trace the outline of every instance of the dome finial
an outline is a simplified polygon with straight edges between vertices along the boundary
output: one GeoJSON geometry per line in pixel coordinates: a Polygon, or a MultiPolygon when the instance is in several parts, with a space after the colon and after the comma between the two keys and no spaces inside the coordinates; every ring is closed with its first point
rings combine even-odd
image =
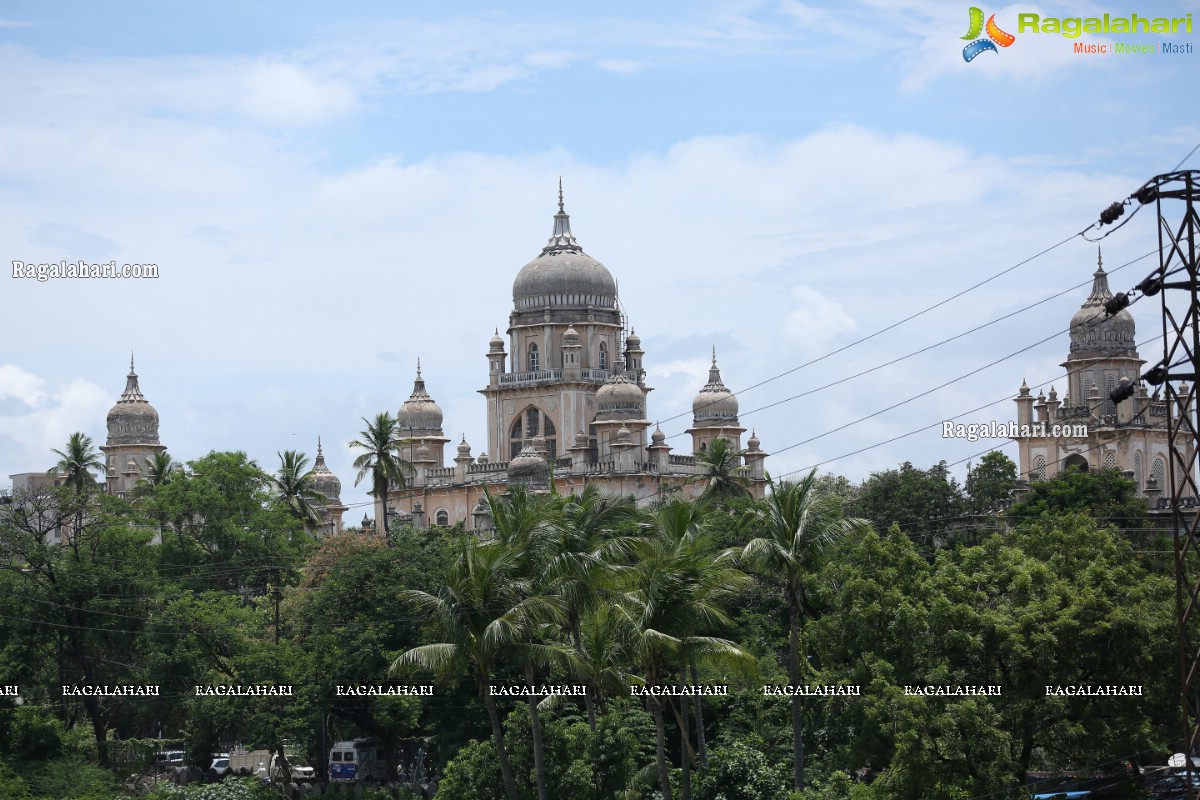
{"type": "Polygon", "coordinates": [[[717,362],[715,348],[715,343],[712,347],[712,359],[711,368],[717,368],[717,362]]]}
{"type": "Polygon", "coordinates": [[[559,175],[558,188],[558,205],[559,213],[565,213],[564,208],[564,199],[563,194],[562,179],[559,175]]]}
{"type": "Polygon", "coordinates": [[[319,434],[318,439],[318,445],[317,458],[323,458],[323,453],[321,436],[319,434]]]}
{"type": "Polygon", "coordinates": [[[130,371],[132,374],[135,370],[134,363],[134,352],[131,348],[131,356],[130,371]]]}
{"type": "Polygon", "coordinates": [[[1097,248],[1098,269],[1101,270],[1103,269],[1102,264],[1102,260],[1101,247],[1098,243],[1097,248]]]}
{"type": "Polygon", "coordinates": [[[421,379],[422,376],[421,371],[421,367],[420,358],[418,355],[417,360],[417,379],[421,379]]]}

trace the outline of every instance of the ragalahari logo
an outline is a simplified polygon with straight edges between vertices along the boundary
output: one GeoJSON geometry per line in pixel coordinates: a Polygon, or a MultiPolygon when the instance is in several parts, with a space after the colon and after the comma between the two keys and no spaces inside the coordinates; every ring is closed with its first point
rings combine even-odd
{"type": "Polygon", "coordinates": [[[969,12],[970,21],[968,33],[961,38],[965,40],[973,40],[963,48],[963,57],[966,62],[970,62],[977,56],[986,51],[998,52],[997,45],[1001,47],[1007,47],[1014,43],[1015,37],[999,28],[996,23],[994,14],[988,18],[985,27],[983,10],[976,7],[970,7],[969,12]],[[978,38],[985,30],[988,38],[978,38]]]}

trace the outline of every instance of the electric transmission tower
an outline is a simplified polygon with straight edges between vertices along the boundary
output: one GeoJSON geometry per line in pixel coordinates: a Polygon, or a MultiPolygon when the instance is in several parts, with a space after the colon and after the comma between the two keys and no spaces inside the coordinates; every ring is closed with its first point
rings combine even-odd
{"type": "MultiPolygon", "coordinates": [[[[1158,216],[1159,266],[1135,288],[1133,297],[1121,292],[1105,305],[1110,316],[1129,304],[1137,296],[1160,295],[1163,327],[1163,359],[1142,376],[1149,384],[1165,386],[1169,456],[1167,499],[1174,542],[1179,699],[1184,735],[1182,748],[1188,798],[1196,797],[1200,769],[1194,761],[1200,741],[1200,558],[1200,507],[1197,503],[1197,460],[1200,453],[1200,427],[1197,416],[1197,377],[1200,372],[1200,249],[1200,171],[1190,170],[1157,175],[1124,201],[1110,205],[1101,215],[1100,225],[1113,224],[1124,213],[1125,205],[1154,206],[1158,216]]],[[[1136,387],[1126,380],[1111,393],[1117,403],[1131,396],[1136,387]]]]}

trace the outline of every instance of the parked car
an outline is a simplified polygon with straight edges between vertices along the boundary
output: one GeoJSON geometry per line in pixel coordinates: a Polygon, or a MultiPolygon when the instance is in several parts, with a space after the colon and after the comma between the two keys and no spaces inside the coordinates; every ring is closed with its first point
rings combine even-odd
{"type": "Polygon", "coordinates": [[[185,763],[185,751],[181,750],[166,750],[155,754],[155,767],[160,770],[175,767],[182,767],[185,763]]]}

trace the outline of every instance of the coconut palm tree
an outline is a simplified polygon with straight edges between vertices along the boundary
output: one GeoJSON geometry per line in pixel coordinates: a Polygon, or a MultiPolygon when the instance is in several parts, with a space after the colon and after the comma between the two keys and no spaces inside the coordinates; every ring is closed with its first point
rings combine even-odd
{"type": "MultiPolygon", "coordinates": [[[[632,628],[631,650],[647,687],[665,687],[693,661],[708,658],[744,666],[753,665],[753,657],[729,640],[710,635],[732,624],[722,605],[745,582],[746,576],[734,568],[726,554],[716,554],[714,541],[701,525],[705,507],[700,503],[672,502],[653,512],[650,535],[634,545],[635,565],[621,576],[620,605],[632,628]]],[[[671,797],[664,716],[669,701],[659,696],[650,696],[650,704],[656,727],[657,760],[660,784],[664,797],[671,797]]],[[[683,752],[682,798],[690,799],[690,746],[686,712],[687,698],[682,698],[679,722],[683,752]]]]}
{"type": "Polygon", "coordinates": [[[151,487],[157,486],[169,482],[172,475],[179,467],[165,450],[157,452],[151,457],[143,459],[143,475],[141,482],[151,487]]]}
{"type": "Polygon", "coordinates": [[[356,487],[366,475],[371,477],[372,493],[376,501],[377,515],[383,517],[383,533],[390,534],[388,518],[388,491],[393,484],[402,489],[406,483],[406,478],[414,473],[413,465],[400,455],[401,449],[408,441],[401,437],[399,423],[387,411],[377,414],[373,421],[363,418],[366,428],[359,434],[361,438],[349,442],[349,447],[365,451],[353,461],[353,467],[358,470],[355,481],[356,487]]]}
{"type": "Polygon", "coordinates": [[[509,800],[519,800],[516,783],[505,745],[502,724],[491,688],[494,671],[500,662],[531,663],[544,647],[530,641],[539,625],[555,621],[557,614],[554,602],[533,594],[531,582],[521,571],[525,555],[497,540],[477,544],[464,540],[455,563],[447,573],[444,586],[437,594],[414,590],[400,591],[400,599],[428,620],[440,642],[416,647],[400,654],[391,665],[391,673],[396,674],[407,666],[414,665],[440,675],[454,675],[467,665],[474,674],[477,688],[488,714],[506,793],[509,800]]]}
{"type": "MultiPolygon", "coordinates": [[[[822,553],[830,543],[845,535],[864,533],[870,526],[866,520],[843,516],[842,501],[838,496],[818,492],[815,468],[800,482],[771,482],[764,509],[753,514],[749,521],[759,534],[745,545],[739,558],[742,563],[781,589],[787,606],[789,619],[789,680],[793,686],[801,684],[800,629],[804,612],[808,608],[807,595],[812,577],[818,569],[822,553]]],[[[804,752],[802,722],[802,697],[794,694],[792,702],[794,789],[803,790],[804,752]]]]}
{"type": "Polygon", "coordinates": [[[694,478],[705,483],[701,498],[719,502],[724,502],[734,498],[749,497],[751,481],[741,464],[740,454],[729,440],[722,436],[709,443],[708,447],[695,455],[696,463],[702,473],[694,478]]]}
{"type": "Polygon", "coordinates": [[[104,470],[104,462],[102,456],[95,447],[92,439],[81,431],[71,435],[64,450],[51,450],[60,460],[47,474],[65,478],[66,484],[72,487],[77,495],[96,485],[96,479],[92,472],[104,470]]]}
{"type": "Polygon", "coordinates": [[[329,503],[328,499],[313,488],[314,473],[308,469],[308,459],[306,455],[291,449],[277,454],[281,462],[279,470],[270,480],[276,491],[276,497],[291,514],[303,523],[306,529],[321,523],[321,516],[316,506],[329,503]]]}
{"type": "MultiPolygon", "coordinates": [[[[546,575],[563,602],[565,631],[569,637],[578,660],[586,661],[581,632],[581,619],[584,613],[596,605],[604,588],[611,584],[614,575],[629,558],[633,538],[621,531],[639,519],[636,503],[631,496],[613,497],[602,494],[595,485],[588,485],[582,493],[561,499],[558,523],[554,528],[547,555],[546,575]]],[[[590,683],[585,703],[589,725],[594,732],[596,725],[594,694],[598,688],[590,683]]]]}

